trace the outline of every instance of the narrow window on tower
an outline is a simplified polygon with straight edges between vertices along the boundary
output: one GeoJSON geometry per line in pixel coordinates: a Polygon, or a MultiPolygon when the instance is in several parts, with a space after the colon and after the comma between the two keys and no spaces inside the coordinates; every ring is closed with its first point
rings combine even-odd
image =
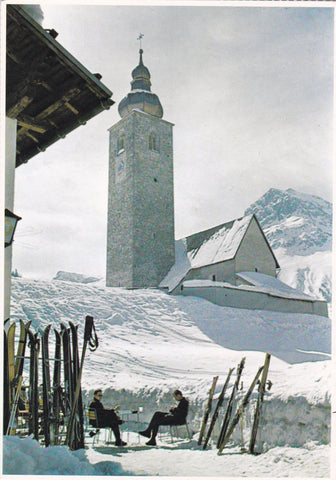
{"type": "Polygon", "coordinates": [[[158,139],[155,133],[150,133],[149,136],[149,150],[156,151],[158,151],[158,139]]]}
{"type": "Polygon", "coordinates": [[[125,138],[124,136],[120,136],[117,141],[117,152],[118,154],[122,153],[125,149],[125,138]]]}

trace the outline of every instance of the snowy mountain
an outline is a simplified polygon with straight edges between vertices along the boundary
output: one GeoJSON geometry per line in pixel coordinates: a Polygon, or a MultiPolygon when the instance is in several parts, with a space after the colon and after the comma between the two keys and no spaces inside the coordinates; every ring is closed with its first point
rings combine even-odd
{"type": "Polygon", "coordinates": [[[72,272],[58,271],[56,275],[53,279],[54,280],[71,281],[69,282],[81,283],[86,284],[96,282],[101,279],[94,277],[89,277],[82,274],[74,273],[72,272]]]}
{"type": "Polygon", "coordinates": [[[256,214],[266,236],[272,247],[281,267],[279,279],[289,285],[317,298],[331,302],[331,267],[332,261],[331,257],[332,239],[332,204],[317,196],[300,193],[292,189],[288,189],[284,191],[272,188],[246,210],[244,215],[256,214]]]}

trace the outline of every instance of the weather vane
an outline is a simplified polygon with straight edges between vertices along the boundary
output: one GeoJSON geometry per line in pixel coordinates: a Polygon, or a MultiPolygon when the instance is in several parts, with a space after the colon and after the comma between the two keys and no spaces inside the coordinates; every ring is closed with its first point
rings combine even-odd
{"type": "Polygon", "coordinates": [[[144,34],[140,33],[138,38],[136,39],[139,40],[140,44],[140,49],[142,49],[141,39],[144,37],[144,34]]]}

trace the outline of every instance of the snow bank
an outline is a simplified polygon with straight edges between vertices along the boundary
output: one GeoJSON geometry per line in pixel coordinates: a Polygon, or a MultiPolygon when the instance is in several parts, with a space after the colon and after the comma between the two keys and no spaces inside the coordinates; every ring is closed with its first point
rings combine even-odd
{"type": "Polygon", "coordinates": [[[30,475],[109,475],[128,476],[133,474],[124,470],[118,462],[109,462],[107,469],[104,461],[102,464],[91,465],[85,454],[85,450],[70,451],[68,447],[64,446],[57,446],[46,448],[40,446],[38,442],[31,437],[21,438],[13,436],[8,436],[3,438],[3,474],[30,475]]]}
{"type": "Polygon", "coordinates": [[[102,444],[92,447],[92,440],[87,440],[87,450],[71,451],[66,447],[40,447],[32,438],[4,437],[4,475],[45,475],[120,476],[149,475],[189,477],[210,476],[269,478],[300,477],[329,478],[329,469],[330,447],[321,446],[311,442],[302,448],[278,447],[269,450],[262,455],[242,454],[239,447],[231,447],[225,448],[222,455],[218,456],[216,448],[212,444],[205,452],[194,437],[193,441],[179,440],[172,444],[169,437],[160,437],[157,448],[146,447],[143,440],[133,433],[126,438],[128,445],[122,449],[102,444]]]}

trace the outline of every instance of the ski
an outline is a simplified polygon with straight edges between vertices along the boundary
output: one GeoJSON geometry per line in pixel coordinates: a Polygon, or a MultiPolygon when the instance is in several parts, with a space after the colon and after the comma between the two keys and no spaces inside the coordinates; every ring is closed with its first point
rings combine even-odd
{"type": "Polygon", "coordinates": [[[42,387],[43,409],[43,432],[45,441],[45,445],[47,448],[50,444],[50,415],[51,411],[50,398],[50,377],[49,344],[48,346],[49,338],[49,334],[51,326],[49,324],[44,330],[42,336],[42,387]]]}
{"type": "Polygon", "coordinates": [[[38,364],[40,345],[40,340],[37,333],[33,334],[29,329],[28,331],[29,341],[28,345],[30,349],[30,361],[29,384],[29,435],[33,434],[34,439],[38,441],[39,437],[39,402],[38,379],[38,364]]]}
{"type": "Polygon", "coordinates": [[[257,403],[254,418],[252,429],[251,437],[249,447],[249,453],[254,454],[255,452],[255,447],[256,439],[261,413],[263,403],[266,384],[270,361],[271,355],[268,353],[266,353],[264,367],[259,387],[257,403]]]}
{"type": "Polygon", "coordinates": [[[8,374],[9,396],[9,409],[11,410],[12,403],[13,399],[13,384],[15,376],[15,329],[16,325],[14,321],[11,325],[10,323],[7,333],[7,344],[8,364],[7,362],[8,368],[8,374]]]}
{"type": "MultiPolygon", "coordinates": [[[[74,435],[75,441],[73,447],[75,449],[80,448],[84,448],[84,419],[83,412],[82,393],[80,387],[79,394],[77,404],[77,408],[75,416],[76,421],[74,427],[77,433],[74,435]]],[[[78,326],[76,326],[71,322],[69,322],[70,327],[71,331],[72,341],[72,347],[73,369],[73,391],[75,392],[77,384],[79,372],[79,362],[78,339],[78,326]]]]}
{"type": "Polygon", "coordinates": [[[72,400],[73,396],[72,391],[72,380],[71,357],[70,342],[69,333],[69,329],[65,325],[61,323],[62,342],[63,354],[64,383],[64,400],[65,416],[68,416],[70,413],[72,405],[72,400]]]}
{"type": "Polygon", "coordinates": [[[232,413],[233,405],[237,390],[238,390],[240,380],[241,376],[245,363],[246,358],[244,356],[237,368],[237,375],[236,380],[233,387],[225,415],[220,433],[217,443],[217,449],[220,446],[225,436],[232,413]]]}
{"type": "Polygon", "coordinates": [[[213,377],[213,381],[209,392],[209,395],[205,410],[204,416],[202,422],[199,436],[198,441],[198,445],[201,445],[206,426],[212,407],[212,401],[215,390],[216,385],[218,380],[218,376],[214,376],[216,377],[213,377]]]}
{"type": "Polygon", "coordinates": [[[18,382],[16,392],[12,402],[12,409],[11,409],[9,421],[6,433],[6,435],[15,435],[16,433],[15,424],[17,408],[18,407],[19,399],[21,388],[22,377],[21,376],[18,382]]]}
{"type": "Polygon", "coordinates": [[[55,346],[54,361],[53,376],[52,399],[51,429],[51,441],[53,445],[59,445],[59,439],[60,417],[62,399],[61,376],[61,334],[54,328],[55,336],[55,346]]]}
{"type": "Polygon", "coordinates": [[[8,427],[7,431],[7,435],[15,434],[14,424],[16,419],[19,400],[21,395],[22,377],[24,361],[25,351],[27,340],[28,330],[32,321],[28,321],[26,324],[20,319],[20,334],[19,341],[17,349],[17,353],[14,366],[14,377],[12,381],[11,389],[12,401],[11,407],[10,418],[8,427]]]}
{"type": "Polygon", "coordinates": [[[20,334],[15,363],[14,373],[17,378],[22,375],[24,362],[26,345],[27,341],[28,329],[30,328],[31,322],[32,321],[28,321],[26,324],[20,319],[20,334]]]}
{"type": "Polygon", "coordinates": [[[91,351],[95,351],[98,347],[98,338],[95,330],[94,321],[92,316],[86,316],[85,322],[84,333],[84,340],[82,350],[81,360],[79,369],[76,388],[70,418],[68,424],[67,430],[66,443],[70,449],[78,448],[75,437],[76,433],[74,428],[77,405],[81,388],[81,380],[83,369],[85,354],[88,345],[90,350],[91,351]]]}
{"type": "Polygon", "coordinates": [[[261,366],[258,371],[250,386],[250,387],[243,399],[235,415],[220,446],[218,451],[218,455],[221,453],[228,441],[234,429],[235,428],[244,412],[244,410],[249,401],[251,395],[260,375],[264,367],[265,366],[261,366]]]}
{"type": "Polygon", "coordinates": [[[10,403],[9,399],[10,397],[9,376],[8,353],[8,334],[9,322],[7,319],[4,326],[4,356],[3,360],[4,364],[3,392],[3,434],[6,434],[9,422],[10,414],[10,403]]]}
{"type": "Polygon", "coordinates": [[[223,403],[225,394],[231,375],[234,370],[234,368],[231,369],[230,368],[226,379],[216,405],[210,424],[205,440],[203,447],[204,451],[205,450],[207,446],[213,430],[218,417],[219,411],[223,403]]]}

